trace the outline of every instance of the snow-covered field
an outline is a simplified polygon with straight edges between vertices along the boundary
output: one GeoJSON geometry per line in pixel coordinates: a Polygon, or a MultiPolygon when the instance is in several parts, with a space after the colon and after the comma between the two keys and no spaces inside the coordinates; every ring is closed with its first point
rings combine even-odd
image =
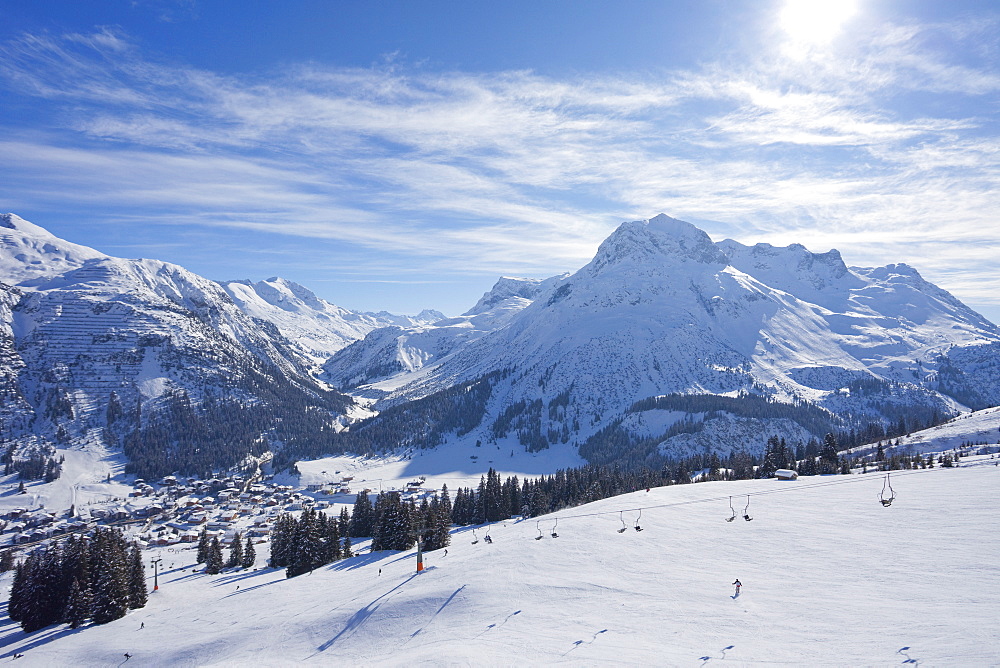
{"type": "Polygon", "coordinates": [[[516,475],[521,479],[553,474],[559,469],[582,466],[586,463],[571,446],[557,444],[544,451],[529,454],[517,443],[508,443],[503,446],[485,444],[479,449],[451,441],[436,448],[424,450],[416,449],[402,455],[367,458],[351,456],[337,456],[298,462],[297,467],[301,474],[297,479],[287,475],[276,477],[277,481],[286,484],[325,484],[338,481],[344,476],[351,476],[355,479],[350,483],[352,489],[370,488],[374,491],[400,489],[410,480],[426,478],[425,487],[439,489],[446,484],[453,495],[458,487],[477,487],[481,478],[489,468],[495,469],[503,479],[516,475]]]}
{"type": "Polygon", "coordinates": [[[1000,664],[996,630],[1000,615],[1000,527],[996,515],[1000,473],[996,458],[966,457],[961,466],[891,473],[898,499],[886,509],[877,500],[884,478],[882,474],[708,483],[644,490],[558,513],[557,539],[550,536],[556,516],[492,526],[493,543],[472,543],[471,529],[457,529],[446,557],[442,551],[426,554],[427,571],[415,575],[414,552],[366,554],[291,580],[263,566],[268,549],[260,545],[258,570],[207,576],[192,571],[194,550],[163,551],[165,569],[147,607],[109,625],[72,630],[58,626],[27,635],[9,621],[0,622],[0,660],[22,653],[18,666],[121,665],[128,651],[130,665],[679,665],[787,665],[890,666],[903,664],[981,666],[1000,664]],[[749,496],[751,521],[729,522],[729,496],[741,514],[749,496]],[[733,579],[741,579],[744,593],[733,599],[733,579]],[[641,533],[633,530],[641,507],[641,533]]]}

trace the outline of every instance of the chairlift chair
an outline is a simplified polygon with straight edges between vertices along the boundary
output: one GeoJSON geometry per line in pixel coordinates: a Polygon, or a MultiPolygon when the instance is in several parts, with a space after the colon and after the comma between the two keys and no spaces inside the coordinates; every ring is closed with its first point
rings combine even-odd
{"type": "Polygon", "coordinates": [[[624,521],[623,516],[623,512],[625,511],[620,511],[620,520],[622,525],[620,529],[617,530],[618,533],[624,533],[627,529],[626,523],[624,521]]]}
{"type": "Polygon", "coordinates": [[[637,531],[642,531],[642,527],[640,526],[639,521],[641,518],[642,510],[640,507],[639,512],[639,513],[635,521],[634,529],[637,531]]]}
{"type": "Polygon", "coordinates": [[[490,529],[491,525],[489,524],[488,524],[484,538],[484,541],[491,544],[492,543],[492,539],[490,533],[490,529]]]}
{"type": "Polygon", "coordinates": [[[473,528],[474,540],[470,543],[474,545],[478,543],[478,536],[477,536],[475,528],[473,528]]]}
{"type": "Polygon", "coordinates": [[[536,523],[536,527],[538,531],[538,536],[535,537],[535,540],[542,540],[543,536],[542,532],[540,528],[540,521],[539,519],[536,523]]]}
{"type": "Polygon", "coordinates": [[[558,518],[556,518],[556,519],[551,532],[551,537],[554,538],[558,538],[558,533],[556,532],[556,528],[558,524],[558,518]]]}
{"type": "Polygon", "coordinates": [[[751,521],[753,518],[750,516],[748,511],[750,503],[750,495],[748,495],[747,502],[744,512],[743,517],[746,521],[751,521]]]}
{"type": "Polygon", "coordinates": [[[728,522],[732,522],[737,518],[737,514],[732,504],[732,498],[730,495],[729,499],[729,503],[731,511],[731,517],[725,519],[728,522]]]}
{"type": "Polygon", "coordinates": [[[889,478],[889,473],[887,473],[884,482],[882,491],[880,492],[879,499],[881,503],[884,507],[889,507],[895,498],[895,494],[889,478]],[[888,498],[886,495],[887,488],[889,493],[888,498]]]}

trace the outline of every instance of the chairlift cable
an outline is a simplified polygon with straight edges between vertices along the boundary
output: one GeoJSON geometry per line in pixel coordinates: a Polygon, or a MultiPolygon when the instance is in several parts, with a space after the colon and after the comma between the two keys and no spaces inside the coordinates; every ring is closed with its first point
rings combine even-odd
{"type": "MultiPolygon", "coordinates": [[[[868,481],[871,477],[864,474],[838,475],[835,480],[828,480],[812,483],[767,490],[756,491],[751,493],[758,496],[797,491],[833,485],[858,483],[868,481]]],[[[719,502],[732,497],[720,496],[646,506],[623,509],[618,512],[631,512],[643,510],[652,510],[685,506],[694,504],[719,502]]],[[[579,519],[613,514],[615,510],[590,513],[586,513],[571,515],[563,515],[556,518],[564,520],[579,519]]],[[[944,469],[936,468],[932,469],[906,470],[902,469],[896,472],[897,477],[937,472],[944,469]]],[[[965,468],[987,465],[979,462],[965,465],[965,468]]],[[[541,535],[535,539],[541,539],[541,535]]]]}

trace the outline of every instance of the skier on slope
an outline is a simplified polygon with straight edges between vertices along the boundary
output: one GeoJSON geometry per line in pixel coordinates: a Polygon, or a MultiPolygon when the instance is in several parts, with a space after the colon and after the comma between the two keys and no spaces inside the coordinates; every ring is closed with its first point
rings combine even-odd
{"type": "Polygon", "coordinates": [[[740,593],[741,583],[739,579],[736,579],[732,584],[736,586],[735,596],[739,596],[740,593]]]}

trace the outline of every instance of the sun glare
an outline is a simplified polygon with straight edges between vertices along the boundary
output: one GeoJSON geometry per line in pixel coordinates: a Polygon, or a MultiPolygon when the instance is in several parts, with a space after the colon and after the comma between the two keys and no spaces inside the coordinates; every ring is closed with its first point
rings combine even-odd
{"type": "Polygon", "coordinates": [[[841,31],[842,25],[858,11],[856,0],[787,0],[779,19],[781,26],[788,35],[791,41],[799,47],[806,49],[827,44],[841,31]]]}

